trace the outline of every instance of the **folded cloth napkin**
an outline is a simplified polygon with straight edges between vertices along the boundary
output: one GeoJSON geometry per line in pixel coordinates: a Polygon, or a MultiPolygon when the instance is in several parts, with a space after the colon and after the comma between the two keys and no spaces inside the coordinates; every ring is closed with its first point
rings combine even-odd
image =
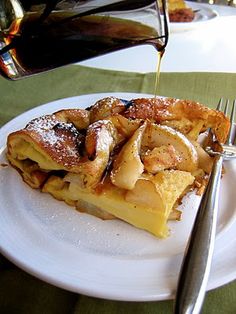
{"type": "MultiPolygon", "coordinates": [[[[19,81],[13,82],[0,78],[1,101],[0,106],[0,126],[19,114],[38,105],[54,100],[70,96],[103,92],[129,92],[154,93],[155,73],[149,73],[145,74],[103,70],[73,65],[19,81]]],[[[104,300],[80,295],[61,289],[37,279],[15,266],[0,254],[0,313],[33,314],[39,313],[48,314],[72,313],[93,314],[105,313],[109,314],[136,313],[149,314],[154,313],[165,314],[172,313],[173,301],[149,302],[127,302],[104,300]]],[[[195,100],[210,106],[215,106],[221,96],[232,100],[236,95],[236,74],[222,73],[161,73],[158,95],[168,96],[195,100]]],[[[204,314],[231,314],[236,313],[236,281],[207,293],[202,312],[204,314]]]]}

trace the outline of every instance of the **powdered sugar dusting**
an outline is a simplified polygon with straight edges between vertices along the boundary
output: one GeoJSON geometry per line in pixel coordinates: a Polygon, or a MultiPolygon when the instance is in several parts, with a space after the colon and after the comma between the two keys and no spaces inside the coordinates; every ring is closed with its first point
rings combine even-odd
{"type": "Polygon", "coordinates": [[[33,120],[27,124],[26,128],[36,140],[37,142],[41,144],[53,160],[62,164],[65,166],[73,166],[77,164],[79,160],[78,146],[81,140],[81,135],[72,123],[63,122],[59,120],[53,115],[46,115],[41,117],[40,117],[33,120]]]}
{"type": "Polygon", "coordinates": [[[28,123],[26,127],[27,130],[36,132],[40,135],[44,142],[45,142],[51,145],[54,145],[58,140],[59,139],[54,129],[55,125],[59,123],[59,122],[55,117],[54,115],[48,116],[50,115],[46,115],[35,119],[28,123]]]}

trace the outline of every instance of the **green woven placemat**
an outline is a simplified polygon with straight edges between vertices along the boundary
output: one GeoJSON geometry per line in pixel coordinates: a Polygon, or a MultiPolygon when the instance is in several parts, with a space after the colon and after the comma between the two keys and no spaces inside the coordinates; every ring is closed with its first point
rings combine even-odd
{"type": "MultiPolygon", "coordinates": [[[[49,101],[66,97],[87,94],[103,92],[127,92],[154,93],[154,87],[155,73],[149,73],[147,74],[110,71],[98,69],[76,66],[69,66],[33,77],[14,82],[1,78],[0,79],[0,123],[4,123],[20,113],[33,107],[49,101]]],[[[236,74],[214,73],[161,73],[158,93],[159,95],[175,97],[196,100],[210,106],[215,105],[219,98],[223,96],[233,99],[236,93],[236,74]]]]}
{"type": "MultiPolygon", "coordinates": [[[[13,82],[0,78],[0,124],[3,124],[19,114],[46,102],[71,96],[103,92],[129,92],[154,93],[154,73],[143,74],[139,73],[130,73],[89,68],[78,66],[71,66],[19,81],[13,82]]],[[[33,314],[39,313],[48,314],[72,313],[77,314],[127,314],[131,313],[154,314],[167,314],[172,313],[173,301],[151,302],[123,302],[104,300],[78,295],[58,288],[37,279],[19,269],[0,255],[0,313],[33,314]]],[[[236,74],[222,73],[162,73],[160,78],[159,95],[190,99],[199,101],[209,106],[214,106],[221,97],[233,99],[236,95],[236,74]]],[[[223,287],[207,293],[202,314],[236,314],[236,281],[223,287]]]]}

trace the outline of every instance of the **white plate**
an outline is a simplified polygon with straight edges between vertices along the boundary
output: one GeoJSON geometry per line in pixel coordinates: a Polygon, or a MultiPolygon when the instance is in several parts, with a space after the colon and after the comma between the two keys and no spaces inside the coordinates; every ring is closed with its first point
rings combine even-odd
{"type": "Polygon", "coordinates": [[[191,22],[170,22],[170,31],[172,32],[176,32],[190,30],[197,28],[200,26],[203,26],[215,20],[220,15],[216,11],[203,4],[191,2],[186,1],[187,5],[193,9],[195,11],[196,11],[194,20],[191,22]]]}
{"type": "MultiPolygon", "coordinates": [[[[161,300],[171,298],[175,290],[180,265],[187,240],[196,211],[199,200],[197,196],[193,194],[186,197],[183,203],[183,221],[169,223],[172,231],[169,239],[161,240],[144,231],[135,228],[121,221],[103,221],[97,218],[86,214],[82,214],[61,202],[54,199],[50,196],[31,189],[24,183],[17,172],[10,167],[0,167],[0,174],[0,247],[3,254],[20,267],[37,277],[62,288],[88,295],[110,299],[125,300],[161,300]]],[[[226,166],[226,174],[222,181],[219,217],[218,221],[216,245],[208,289],[214,288],[224,284],[236,278],[236,237],[235,230],[236,226],[235,211],[236,197],[235,193],[236,173],[236,163],[229,162],[226,166]]],[[[129,99],[142,96],[139,94],[115,93],[78,96],[56,101],[36,108],[25,113],[12,120],[0,130],[0,146],[2,150],[0,163],[5,162],[4,149],[7,135],[14,130],[24,127],[29,120],[40,115],[53,112],[62,108],[88,107],[99,99],[111,94],[122,98],[129,99]]]]}

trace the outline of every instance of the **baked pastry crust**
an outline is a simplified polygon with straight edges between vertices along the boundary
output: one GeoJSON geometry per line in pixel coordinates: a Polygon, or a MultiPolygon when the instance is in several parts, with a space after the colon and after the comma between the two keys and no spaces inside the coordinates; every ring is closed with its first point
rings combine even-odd
{"type": "Polygon", "coordinates": [[[197,141],[199,134],[204,132],[207,128],[211,128],[218,141],[224,142],[227,136],[229,128],[229,120],[221,113],[208,108],[196,102],[171,98],[146,98],[134,99],[127,103],[114,97],[108,97],[100,100],[86,110],[80,109],[68,109],[34,119],[28,123],[24,129],[9,134],[7,141],[7,157],[9,161],[19,172],[25,182],[33,188],[39,188],[42,192],[49,193],[57,199],[63,201],[81,211],[105,219],[119,218],[137,227],[148,231],[159,237],[166,237],[168,233],[167,219],[180,219],[180,213],[177,209],[179,202],[189,189],[194,187],[194,181],[202,188],[202,183],[211,170],[212,159],[203,149],[197,141]]]}
{"type": "Polygon", "coordinates": [[[131,105],[124,113],[124,117],[135,119],[147,119],[156,123],[172,126],[173,128],[178,130],[182,133],[195,139],[200,133],[204,132],[209,128],[211,128],[217,139],[220,143],[224,143],[227,137],[230,125],[230,123],[228,119],[222,112],[211,109],[197,102],[188,100],[183,100],[172,98],[157,97],[155,98],[142,98],[133,100],[131,105]]]}

